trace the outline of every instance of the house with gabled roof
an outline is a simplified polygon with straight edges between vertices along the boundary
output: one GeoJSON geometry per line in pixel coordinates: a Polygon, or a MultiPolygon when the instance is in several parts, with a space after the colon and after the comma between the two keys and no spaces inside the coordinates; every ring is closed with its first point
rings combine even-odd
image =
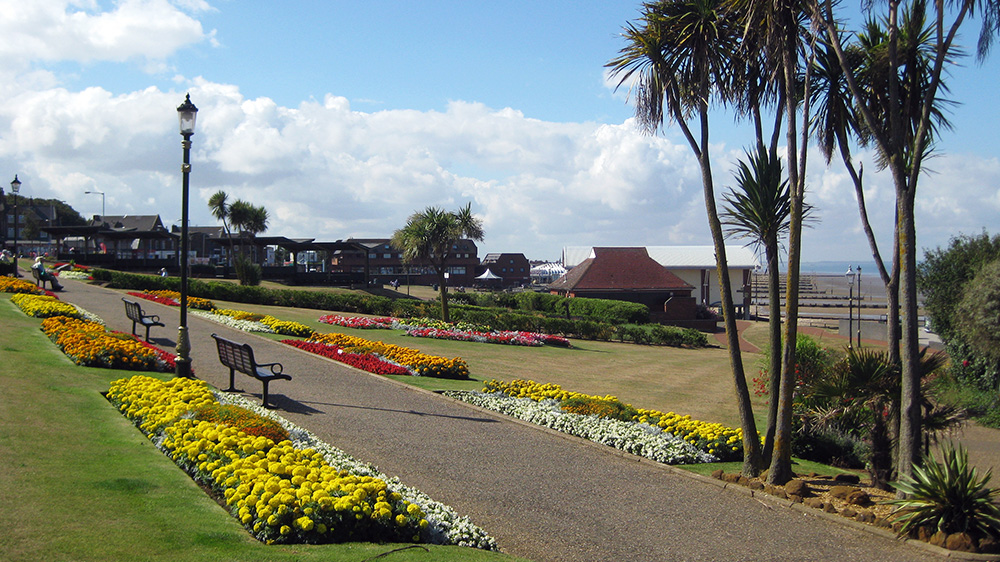
{"type": "MultiPolygon", "coordinates": [[[[716,307],[721,300],[721,289],[718,277],[714,246],[685,246],[645,246],[649,256],[663,267],[695,288],[693,294],[699,304],[716,307]]],[[[747,312],[749,307],[751,275],[758,266],[758,260],[752,249],[745,246],[725,245],[725,251],[730,274],[729,278],[733,295],[733,301],[740,312],[747,312]]],[[[585,246],[570,246],[563,249],[563,266],[570,270],[589,257],[593,247],[585,246]]]]}
{"type": "Polygon", "coordinates": [[[649,308],[651,321],[684,326],[696,325],[697,304],[692,294],[694,287],[666,269],[650,257],[645,247],[593,247],[591,255],[548,286],[550,292],[567,296],[619,300],[644,304],[649,308]]]}

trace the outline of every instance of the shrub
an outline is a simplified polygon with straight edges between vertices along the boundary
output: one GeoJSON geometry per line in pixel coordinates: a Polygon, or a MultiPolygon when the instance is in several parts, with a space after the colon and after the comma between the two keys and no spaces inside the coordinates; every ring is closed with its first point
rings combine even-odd
{"type": "Polygon", "coordinates": [[[857,439],[829,431],[814,430],[806,432],[798,432],[793,435],[791,451],[793,456],[820,463],[845,468],[859,469],[865,467],[865,461],[870,455],[869,447],[857,439]]]}
{"type": "Polygon", "coordinates": [[[908,498],[891,501],[895,508],[896,521],[902,524],[900,534],[907,534],[921,527],[929,527],[933,530],[949,533],[969,533],[978,538],[988,536],[1000,539],[1000,506],[993,502],[1000,496],[1000,490],[987,488],[991,475],[990,470],[980,479],[976,469],[969,464],[966,450],[949,445],[942,449],[942,459],[939,463],[936,458],[926,458],[924,466],[913,465],[913,477],[905,477],[895,485],[899,490],[909,495],[908,498]]]}

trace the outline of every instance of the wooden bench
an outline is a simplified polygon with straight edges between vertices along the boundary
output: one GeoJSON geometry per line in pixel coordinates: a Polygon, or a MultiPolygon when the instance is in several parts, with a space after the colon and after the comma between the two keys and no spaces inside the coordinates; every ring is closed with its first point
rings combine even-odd
{"type": "Polygon", "coordinates": [[[235,392],[234,379],[235,372],[239,371],[261,381],[263,385],[262,404],[264,408],[272,408],[268,403],[268,393],[269,383],[274,380],[291,380],[291,376],[283,373],[283,366],[279,363],[257,363],[254,357],[253,350],[250,345],[245,343],[241,344],[221,337],[216,334],[211,334],[217,343],[219,359],[222,364],[230,369],[230,385],[225,392],[235,392]]]}
{"type": "MultiPolygon", "coordinates": [[[[37,268],[31,267],[31,272],[35,280],[36,285],[44,289],[46,281],[42,278],[41,273],[37,268]]],[[[50,281],[50,288],[52,284],[50,281]]]]}
{"type": "Polygon", "coordinates": [[[164,327],[166,324],[160,323],[158,315],[148,315],[143,313],[140,305],[136,302],[123,298],[122,299],[125,304],[126,315],[132,322],[132,334],[137,336],[136,331],[136,325],[140,324],[146,328],[145,340],[149,343],[149,332],[151,327],[157,326],[164,327]]]}

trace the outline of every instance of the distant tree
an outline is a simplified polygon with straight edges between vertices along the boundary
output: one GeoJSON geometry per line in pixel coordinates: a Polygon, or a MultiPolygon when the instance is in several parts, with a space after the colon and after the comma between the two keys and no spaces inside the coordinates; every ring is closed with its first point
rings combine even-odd
{"type": "MultiPolygon", "coordinates": [[[[228,195],[224,191],[219,190],[209,198],[208,205],[213,216],[222,222],[224,229],[226,233],[227,241],[231,244],[232,234],[228,223],[229,211],[228,195]]],[[[231,254],[232,249],[231,245],[228,248],[228,253],[231,254]]]]}
{"type": "Polygon", "coordinates": [[[962,338],[978,353],[995,361],[1000,361],[1000,260],[995,260],[983,266],[972,280],[964,286],[963,295],[956,308],[957,316],[956,328],[962,338]]]}
{"type": "Polygon", "coordinates": [[[266,231],[268,227],[269,218],[267,210],[262,206],[256,206],[248,202],[238,199],[229,206],[228,211],[229,222],[239,233],[239,241],[240,255],[236,261],[236,269],[237,275],[242,285],[254,285],[259,284],[261,277],[261,270],[259,265],[252,262],[248,255],[248,245],[255,236],[266,231]]]}
{"type": "Polygon", "coordinates": [[[428,261],[434,267],[438,277],[442,310],[442,321],[450,321],[448,306],[445,274],[448,262],[458,241],[464,238],[480,241],[485,237],[481,220],[473,216],[470,203],[457,212],[447,212],[437,207],[428,207],[424,211],[412,214],[404,227],[395,231],[390,244],[401,252],[402,262],[428,261]]]}

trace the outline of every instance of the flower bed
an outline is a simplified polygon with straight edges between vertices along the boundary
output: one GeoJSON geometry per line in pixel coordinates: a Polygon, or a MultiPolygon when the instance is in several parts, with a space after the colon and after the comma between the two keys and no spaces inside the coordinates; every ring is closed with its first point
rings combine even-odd
{"type": "Polygon", "coordinates": [[[299,340],[285,339],[283,343],[344,363],[365,371],[383,375],[412,375],[411,371],[405,367],[390,362],[371,354],[350,353],[335,345],[299,340]]]}
{"type": "MultiPolygon", "coordinates": [[[[694,420],[688,415],[680,415],[672,412],[666,413],[648,409],[635,409],[630,422],[655,428],[685,441],[722,461],[736,460],[742,457],[742,429],[728,427],[721,424],[694,420]]],[[[502,381],[492,380],[486,382],[483,392],[536,401],[551,400],[562,405],[563,409],[570,409],[567,405],[575,399],[581,399],[602,402],[617,402],[617,398],[612,396],[596,397],[565,390],[554,384],[543,384],[528,380],[517,379],[508,383],[502,381]]]]}
{"type": "Polygon", "coordinates": [[[28,293],[18,293],[11,296],[11,301],[21,309],[26,315],[38,318],[48,318],[56,316],[66,316],[81,319],[82,315],[78,308],[72,304],[59,301],[55,296],[43,295],[28,293]]]}
{"type": "Polygon", "coordinates": [[[323,334],[315,333],[308,340],[315,342],[334,345],[349,353],[374,354],[408,368],[415,375],[441,378],[464,379],[470,378],[467,365],[463,359],[459,358],[448,359],[441,357],[424,354],[416,350],[392,344],[387,344],[380,341],[374,341],[338,333],[323,334]]]}
{"type": "Polygon", "coordinates": [[[687,464],[716,462],[719,458],[706,453],[679,437],[660,431],[649,424],[623,421],[567,412],[562,409],[559,401],[551,399],[518,398],[498,393],[459,391],[445,391],[445,395],[523,420],[606,445],[666,464],[687,464]]]}
{"type": "Polygon", "coordinates": [[[0,276],[0,292],[9,293],[19,293],[40,295],[48,292],[36,286],[36,284],[22,279],[8,276],[0,276]]]}
{"type": "Polygon", "coordinates": [[[193,314],[233,328],[249,332],[268,333],[275,333],[273,329],[257,320],[247,319],[225,314],[220,314],[218,309],[209,312],[198,310],[194,310],[188,311],[193,314]]]}
{"type": "Polygon", "coordinates": [[[351,541],[372,541],[425,542],[460,545],[495,550],[495,541],[453,510],[355,460],[269,412],[257,412],[286,426],[292,439],[276,443],[267,437],[250,435],[227,424],[190,419],[190,412],[219,402],[204,382],[179,378],[167,382],[138,376],[113,382],[107,397],[157,445],[195,479],[216,494],[255,538],[270,543],[321,543],[351,541]]]}
{"type": "Polygon", "coordinates": [[[167,372],[176,369],[175,356],[152,345],[130,334],[107,331],[104,325],[95,321],[66,316],[53,316],[42,321],[41,329],[75,364],[92,367],[167,372]]]}
{"type": "Polygon", "coordinates": [[[347,317],[339,315],[325,315],[319,318],[320,322],[344,327],[360,329],[393,329],[393,323],[395,319],[387,317],[372,318],[368,317],[347,317]]]}
{"type": "MultiPolygon", "coordinates": [[[[180,292],[169,290],[156,290],[154,291],[146,290],[141,292],[129,291],[127,294],[169,306],[179,306],[180,300],[180,292]]],[[[187,299],[189,308],[205,310],[211,310],[215,308],[213,302],[207,299],[187,295],[187,299]]]]}
{"type": "Polygon", "coordinates": [[[423,318],[402,319],[385,317],[374,318],[360,317],[348,317],[337,315],[327,315],[319,318],[320,322],[351,328],[366,329],[398,329],[405,330],[405,335],[449,340],[527,346],[541,346],[546,344],[569,347],[569,340],[561,337],[538,333],[517,331],[496,331],[466,323],[451,324],[438,320],[423,318]]]}

